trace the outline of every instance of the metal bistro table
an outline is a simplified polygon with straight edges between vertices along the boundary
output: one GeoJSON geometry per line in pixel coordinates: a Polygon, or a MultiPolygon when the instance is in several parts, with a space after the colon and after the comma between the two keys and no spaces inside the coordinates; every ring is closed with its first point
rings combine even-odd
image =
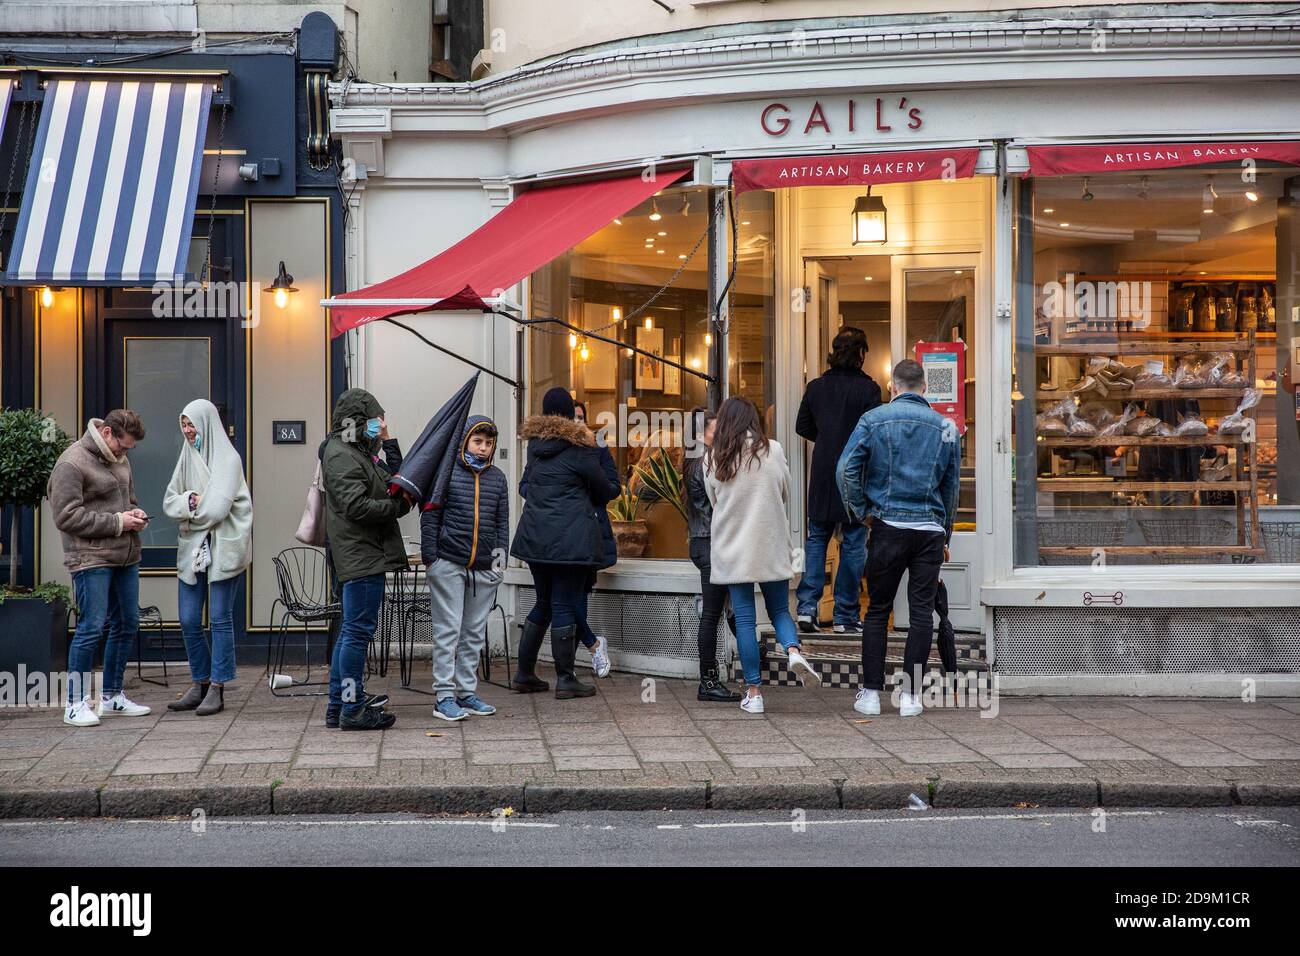
{"type": "Polygon", "coordinates": [[[406,632],[406,623],[410,608],[425,602],[419,590],[424,565],[420,554],[408,552],[406,566],[392,572],[386,586],[380,615],[379,640],[371,643],[368,665],[369,674],[387,677],[393,633],[397,632],[399,664],[403,677],[403,687],[407,684],[409,663],[403,655],[407,645],[412,643],[406,632]]]}

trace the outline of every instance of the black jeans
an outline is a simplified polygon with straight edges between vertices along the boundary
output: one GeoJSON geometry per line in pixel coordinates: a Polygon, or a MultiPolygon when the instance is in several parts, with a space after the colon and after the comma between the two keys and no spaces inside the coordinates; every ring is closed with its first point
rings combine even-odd
{"type": "Polygon", "coordinates": [[[534,581],[536,596],[536,602],[527,619],[544,628],[550,626],[558,629],[576,626],[579,636],[586,625],[586,607],[585,590],[588,568],[580,565],[561,565],[529,561],[528,565],[534,581]]]}
{"type": "Polygon", "coordinates": [[[698,636],[698,653],[701,680],[710,672],[718,670],[717,649],[717,630],[728,599],[729,590],[726,585],[712,584],[710,580],[710,540],[706,538],[691,538],[689,542],[689,554],[692,561],[700,572],[702,603],[698,636]]]}
{"type": "Polygon", "coordinates": [[[883,691],[888,619],[903,575],[909,573],[908,595],[909,627],[905,651],[902,690],[909,693],[920,693],[919,683],[914,687],[912,678],[921,679],[928,661],[933,637],[933,615],[939,577],[944,558],[945,535],[941,532],[921,531],[895,528],[878,519],[872,525],[868,546],[867,578],[870,604],[865,617],[862,648],[864,689],[883,691]]]}

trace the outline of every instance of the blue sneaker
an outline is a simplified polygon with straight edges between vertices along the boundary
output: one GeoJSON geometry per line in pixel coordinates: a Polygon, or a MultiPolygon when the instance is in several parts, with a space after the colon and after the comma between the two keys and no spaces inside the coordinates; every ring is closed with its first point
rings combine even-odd
{"type": "Polygon", "coordinates": [[[456,698],[456,703],[471,714],[483,716],[495,714],[497,709],[472,692],[471,694],[465,696],[456,698]]]}
{"type": "Polygon", "coordinates": [[[433,711],[433,716],[449,721],[459,721],[467,718],[468,712],[459,705],[454,698],[444,698],[438,700],[433,711]]]}

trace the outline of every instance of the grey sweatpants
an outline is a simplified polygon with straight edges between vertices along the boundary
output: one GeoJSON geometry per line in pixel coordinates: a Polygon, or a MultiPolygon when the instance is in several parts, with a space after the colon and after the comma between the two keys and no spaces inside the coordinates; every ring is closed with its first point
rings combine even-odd
{"type": "Polygon", "coordinates": [[[477,685],[476,670],[486,642],[487,622],[502,575],[495,571],[470,571],[462,566],[437,558],[426,571],[431,603],[432,653],[434,688],[438,699],[463,697],[475,692],[477,685]]]}

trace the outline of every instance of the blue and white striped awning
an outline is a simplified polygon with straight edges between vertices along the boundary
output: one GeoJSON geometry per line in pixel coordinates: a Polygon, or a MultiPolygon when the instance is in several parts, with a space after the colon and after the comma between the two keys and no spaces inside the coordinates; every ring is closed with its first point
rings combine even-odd
{"type": "Polygon", "coordinates": [[[48,84],[5,281],[12,283],[134,285],[173,280],[185,270],[211,98],[211,83],[191,82],[56,79],[48,84]]]}

